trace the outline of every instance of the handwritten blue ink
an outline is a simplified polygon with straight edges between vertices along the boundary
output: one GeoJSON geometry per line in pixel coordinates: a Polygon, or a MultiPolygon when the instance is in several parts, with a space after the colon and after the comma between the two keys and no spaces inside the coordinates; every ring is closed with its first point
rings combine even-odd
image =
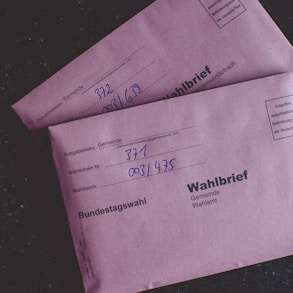
{"type": "MultiPolygon", "coordinates": [[[[111,102],[107,105],[102,108],[102,113],[104,113],[116,110],[121,109],[124,107],[124,103],[129,104],[133,103],[135,98],[141,94],[142,92],[140,86],[136,83],[134,83],[134,84],[125,89],[124,90],[124,95],[121,95],[119,92],[116,97],[116,98],[111,99],[111,102]]],[[[101,97],[101,94],[99,90],[98,93],[101,97]]],[[[107,93],[105,97],[109,96],[108,95],[107,93]]],[[[110,85],[109,88],[110,90],[110,85]]]]}
{"type": "Polygon", "coordinates": [[[109,84],[107,83],[105,86],[99,87],[95,89],[95,92],[98,96],[98,100],[100,100],[104,98],[105,98],[112,93],[114,92],[111,89],[109,84]]]}
{"type": "Polygon", "coordinates": [[[138,155],[141,154],[143,155],[139,157],[145,157],[146,155],[147,144],[145,144],[138,152],[137,148],[133,148],[125,150],[126,155],[127,153],[127,157],[126,159],[127,161],[132,160],[136,160],[138,155]]]}
{"type": "Polygon", "coordinates": [[[137,167],[135,167],[129,168],[128,172],[128,176],[131,177],[137,176],[142,177],[149,177],[147,176],[158,174],[165,173],[174,169],[174,164],[175,158],[174,158],[170,160],[156,160],[152,162],[146,163],[148,164],[142,164],[137,167]]]}

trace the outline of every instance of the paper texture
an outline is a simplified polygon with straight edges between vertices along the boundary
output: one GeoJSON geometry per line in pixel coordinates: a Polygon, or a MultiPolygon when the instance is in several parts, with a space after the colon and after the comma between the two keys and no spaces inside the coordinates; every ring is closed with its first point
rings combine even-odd
{"type": "Polygon", "coordinates": [[[46,127],[67,121],[167,98],[256,78],[289,71],[293,69],[292,47],[256,0],[203,0],[199,1],[189,0],[158,0],[125,24],[76,59],[13,106],[18,115],[40,143],[46,144],[46,127]]]}
{"type": "Polygon", "coordinates": [[[137,107],[84,119],[49,128],[52,144],[53,153],[84,284],[87,292],[135,292],[229,270],[293,254],[293,182],[292,178],[293,170],[292,152],[293,146],[293,73],[265,78],[137,107]]]}

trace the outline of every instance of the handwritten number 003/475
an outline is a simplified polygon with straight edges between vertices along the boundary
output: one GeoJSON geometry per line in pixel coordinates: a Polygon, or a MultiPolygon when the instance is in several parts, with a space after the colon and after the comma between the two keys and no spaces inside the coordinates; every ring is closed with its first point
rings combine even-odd
{"type": "Polygon", "coordinates": [[[175,159],[170,159],[172,160],[167,160],[157,161],[153,162],[153,164],[150,163],[146,164],[142,164],[138,167],[130,168],[128,171],[128,173],[129,177],[133,177],[136,175],[143,177],[149,176],[153,174],[157,174],[164,173],[170,171],[174,168],[174,163],[175,159]],[[153,169],[154,168],[155,170],[156,171],[151,174],[151,169],[153,169]]]}

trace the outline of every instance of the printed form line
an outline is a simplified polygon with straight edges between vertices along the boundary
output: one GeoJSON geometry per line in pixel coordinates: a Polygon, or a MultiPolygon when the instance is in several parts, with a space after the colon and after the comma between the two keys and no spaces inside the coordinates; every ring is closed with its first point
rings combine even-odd
{"type": "Polygon", "coordinates": [[[154,86],[154,85],[164,78],[165,78],[167,74],[165,74],[159,78],[144,89],[143,93],[144,93],[154,86]]]}
{"type": "Polygon", "coordinates": [[[120,147],[124,147],[130,144],[137,142],[144,142],[144,140],[146,140],[158,137],[162,136],[166,134],[171,134],[173,132],[178,132],[189,129],[198,127],[196,126],[191,126],[183,128],[180,129],[172,130],[165,132],[157,134],[150,136],[139,138],[125,142],[109,145],[103,146],[98,148],[101,149],[118,146],[120,147]]]}
{"type": "MultiPolygon", "coordinates": [[[[87,92],[98,83],[100,82],[112,73],[116,71],[128,63],[131,60],[127,60],[130,58],[142,49],[145,47],[143,46],[142,46],[136,50],[128,56],[124,58],[124,59],[120,64],[113,66],[113,67],[103,74],[92,83],[90,83],[91,85],[81,92],[81,95],[83,95],[87,92]]],[[[72,95],[71,96],[70,98],[66,99],[66,103],[70,101],[74,98],[79,95],[79,90],[76,90],[76,93],[72,95]]]]}
{"type": "Polygon", "coordinates": [[[82,92],[82,95],[89,91],[91,89],[98,83],[104,79],[108,76],[114,71],[119,69],[120,68],[124,65],[125,65],[124,62],[131,57],[141,50],[145,46],[142,46],[136,50],[128,56],[124,58],[124,60],[119,64],[115,66],[114,66],[105,73],[103,74],[98,78],[94,81],[94,83],[90,85],[87,89],[82,92]]]}
{"type": "Polygon", "coordinates": [[[115,91],[121,87],[123,85],[134,77],[138,75],[156,62],[157,62],[157,60],[153,60],[153,61],[145,66],[140,70],[134,74],[122,83],[116,88],[113,90],[115,91]]]}

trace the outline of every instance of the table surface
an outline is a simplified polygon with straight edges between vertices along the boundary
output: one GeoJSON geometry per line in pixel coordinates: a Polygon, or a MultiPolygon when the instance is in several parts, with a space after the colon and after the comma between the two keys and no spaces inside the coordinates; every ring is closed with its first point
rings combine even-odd
{"type": "MultiPolygon", "coordinates": [[[[0,15],[1,41],[0,56],[0,196],[1,200],[0,221],[1,225],[0,244],[0,292],[29,292],[80,293],[84,291],[77,263],[54,168],[35,143],[10,106],[98,41],[154,1],[150,0],[131,1],[127,0],[90,0],[58,1],[28,0],[14,1],[1,2],[0,15]]],[[[149,291],[156,293],[167,292],[171,293],[256,292],[274,292],[278,293],[293,292],[293,257],[285,258],[240,269],[149,291]]],[[[289,40],[293,42],[292,0],[260,0],[265,8],[289,40]]]]}

